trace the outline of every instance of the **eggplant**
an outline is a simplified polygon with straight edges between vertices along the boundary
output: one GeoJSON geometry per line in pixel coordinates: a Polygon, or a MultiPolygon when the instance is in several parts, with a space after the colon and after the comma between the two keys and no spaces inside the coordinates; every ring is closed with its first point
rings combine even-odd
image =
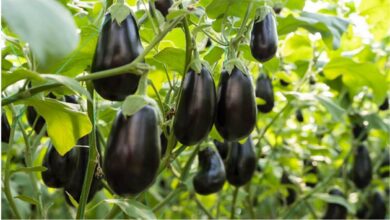
{"type": "Polygon", "coordinates": [[[169,8],[173,5],[173,1],[171,0],[155,0],[154,5],[155,3],[155,8],[160,11],[163,16],[165,17],[167,16],[169,12],[169,8]]]}
{"type": "Polygon", "coordinates": [[[147,105],[133,115],[129,116],[122,115],[122,112],[118,112],[109,135],[103,168],[108,183],[114,192],[119,195],[135,195],[147,189],[154,181],[156,177],[160,161],[161,151],[158,125],[157,124],[157,114],[153,107],[147,105]]]}
{"type": "Polygon", "coordinates": [[[256,92],[256,96],[262,99],[267,103],[257,105],[257,108],[259,112],[266,113],[271,112],[274,106],[274,92],[271,80],[270,79],[266,74],[262,73],[257,80],[255,94],[256,92]]]}
{"type": "Polygon", "coordinates": [[[5,112],[3,111],[2,110],[1,127],[1,142],[8,143],[10,138],[11,128],[5,112]]]}
{"type": "Polygon", "coordinates": [[[251,78],[242,72],[237,68],[235,66],[230,75],[227,71],[223,71],[221,75],[218,90],[217,113],[215,124],[217,130],[222,137],[227,141],[235,141],[249,136],[255,126],[257,113],[256,104],[251,78]]]}
{"type": "Polygon", "coordinates": [[[269,11],[262,20],[256,20],[253,25],[253,28],[251,34],[250,45],[251,53],[254,58],[260,62],[265,62],[271,59],[276,54],[277,48],[278,38],[276,25],[275,20],[273,13],[269,11]]]}
{"type": "Polygon", "coordinates": [[[287,87],[290,83],[282,79],[279,79],[280,84],[284,87],[287,87]]]}
{"type": "Polygon", "coordinates": [[[253,149],[253,144],[251,138],[248,138],[244,144],[240,144],[239,142],[229,142],[229,151],[225,166],[226,170],[226,177],[229,183],[237,187],[244,185],[250,181],[256,169],[257,162],[255,153],[253,149]]]}
{"type": "Polygon", "coordinates": [[[295,113],[296,119],[298,122],[304,122],[304,119],[301,109],[297,109],[295,113]]]}
{"type": "MultiPolygon", "coordinates": [[[[326,211],[324,215],[323,219],[346,219],[347,213],[347,209],[343,206],[339,204],[335,203],[328,203],[326,211]]],[[[343,197],[344,197],[344,194],[339,190],[335,188],[330,190],[329,194],[332,195],[343,197]]]]}
{"type": "Polygon", "coordinates": [[[209,71],[204,67],[202,67],[201,72],[197,73],[191,69],[189,70],[184,79],[183,86],[176,114],[173,125],[174,133],[178,141],[184,145],[190,146],[198,143],[208,136],[215,119],[216,109],[216,93],[213,79],[209,71]]]}
{"type": "Polygon", "coordinates": [[[364,188],[370,184],[372,177],[372,163],[367,148],[363,145],[359,145],[356,149],[354,153],[354,159],[352,168],[351,173],[352,180],[359,189],[363,189],[364,188]]]}
{"type": "MultiPolygon", "coordinates": [[[[288,196],[281,200],[283,204],[285,201],[287,205],[290,205],[295,202],[297,195],[295,190],[289,186],[287,188],[288,196]]],[[[293,185],[293,182],[291,181],[287,172],[283,171],[281,179],[281,184],[284,184],[293,185]]]]}
{"type": "Polygon", "coordinates": [[[389,109],[389,98],[386,96],[385,100],[383,102],[379,107],[379,110],[384,111],[389,109]]]}
{"type": "Polygon", "coordinates": [[[199,152],[198,155],[200,169],[193,179],[193,185],[196,193],[203,195],[208,195],[220,191],[222,188],[226,179],[226,175],[224,165],[222,160],[219,154],[215,151],[209,147],[199,152]]]}
{"type": "Polygon", "coordinates": [[[224,160],[227,158],[228,153],[229,149],[228,144],[226,141],[222,142],[217,141],[219,140],[213,140],[214,144],[216,147],[221,158],[224,160]]]}
{"type": "Polygon", "coordinates": [[[42,179],[45,185],[49,187],[56,188],[61,188],[65,186],[71,179],[74,173],[77,168],[77,163],[79,159],[80,153],[78,148],[73,148],[63,156],[59,154],[52,144],[50,144],[43,160],[42,166],[46,167],[48,170],[41,172],[42,179]]]}
{"type": "Polygon", "coordinates": [[[367,215],[367,218],[370,219],[385,219],[387,212],[387,207],[388,203],[385,202],[385,200],[381,194],[377,190],[372,196],[371,194],[370,202],[371,208],[367,215]]]}
{"type": "MultiPolygon", "coordinates": [[[[126,18],[126,19],[119,24],[115,21],[113,21],[110,14],[106,14],[99,38],[97,44],[91,68],[92,73],[117,67],[130,63],[135,59],[143,52],[143,48],[140,39],[136,21],[131,12],[126,18]]],[[[93,79],[93,84],[98,94],[105,99],[113,101],[122,101],[129,95],[134,93],[137,89],[140,77],[130,72],[94,80],[93,79]]]]}

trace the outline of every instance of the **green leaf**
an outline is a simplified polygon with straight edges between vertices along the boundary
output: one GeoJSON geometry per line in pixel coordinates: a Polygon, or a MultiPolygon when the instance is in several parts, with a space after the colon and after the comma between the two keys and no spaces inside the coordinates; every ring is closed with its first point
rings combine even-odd
{"type": "Polygon", "coordinates": [[[342,116],[345,112],[346,111],[342,108],[332,100],[330,98],[323,96],[318,95],[314,97],[327,109],[334,119],[336,121],[340,121],[342,118],[342,116]]]}
{"type": "Polygon", "coordinates": [[[116,204],[125,214],[132,218],[134,218],[139,219],[137,218],[146,219],[156,219],[156,217],[153,212],[150,208],[135,200],[131,199],[106,199],[105,201],[108,203],[112,204],[116,204]]]}
{"type": "Polygon", "coordinates": [[[353,206],[349,204],[345,198],[339,196],[326,194],[324,193],[316,193],[312,195],[314,196],[313,197],[317,198],[324,201],[328,203],[335,203],[344,206],[348,211],[350,213],[354,214],[355,212],[355,210],[353,206]]]}
{"type": "Polygon", "coordinates": [[[385,122],[377,113],[371,113],[373,114],[364,115],[363,118],[369,122],[368,125],[369,129],[377,129],[382,130],[388,133],[390,133],[390,125],[385,122]]]}
{"type": "Polygon", "coordinates": [[[220,60],[221,59],[222,59],[224,53],[224,49],[216,46],[209,50],[204,57],[204,61],[205,60],[209,62],[207,63],[214,64],[220,60]]]}
{"type": "Polygon", "coordinates": [[[79,82],[74,79],[62,75],[50,74],[41,74],[42,77],[48,79],[54,80],[55,82],[59,83],[76,92],[80,94],[80,95],[84,95],[89,99],[87,100],[92,101],[91,97],[89,93],[85,88],[81,86],[79,82]]]}
{"type": "Polygon", "coordinates": [[[185,52],[183,49],[173,48],[169,47],[164,49],[154,56],[154,59],[159,62],[166,65],[169,69],[174,70],[180,73],[184,72],[183,71],[185,59],[185,52]]]}
{"type": "Polygon", "coordinates": [[[149,103],[148,102],[145,98],[145,96],[139,95],[133,95],[126,97],[122,105],[122,113],[125,115],[130,116],[134,114],[140,110],[145,106],[149,103]]]}
{"type": "Polygon", "coordinates": [[[29,44],[38,61],[38,66],[40,70],[44,70],[54,62],[61,59],[71,52],[77,47],[79,40],[79,36],[77,33],[77,27],[70,12],[57,1],[39,0],[4,0],[2,6],[2,14],[8,25],[12,31],[29,44]]]}
{"type": "Polygon", "coordinates": [[[384,37],[388,36],[389,32],[390,20],[390,1],[386,0],[361,0],[358,10],[361,16],[366,18],[367,22],[370,26],[371,31],[375,39],[378,40],[382,39],[384,37]]]}
{"type": "Polygon", "coordinates": [[[288,62],[294,63],[295,62],[299,60],[311,60],[313,57],[313,49],[311,45],[311,41],[307,35],[297,34],[293,34],[295,35],[290,35],[286,40],[281,49],[282,49],[283,58],[288,62]]]}
{"type": "Polygon", "coordinates": [[[37,166],[33,167],[22,167],[16,168],[16,169],[11,172],[15,172],[13,173],[17,172],[42,172],[47,170],[47,168],[43,166],[37,166]]]}
{"type": "Polygon", "coordinates": [[[336,78],[341,75],[343,84],[347,86],[351,95],[355,95],[360,92],[362,87],[366,86],[370,87],[373,91],[374,100],[376,104],[381,104],[385,98],[388,87],[385,76],[380,73],[376,65],[372,63],[355,63],[352,59],[343,57],[339,57],[331,60],[324,68],[324,73],[326,78],[332,80],[336,78]]]}
{"type": "Polygon", "coordinates": [[[2,81],[1,86],[2,90],[6,89],[8,86],[13,84],[21,80],[26,79],[34,81],[45,82],[45,79],[41,77],[42,76],[38,73],[24,68],[19,68],[21,69],[17,69],[12,72],[8,73],[6,72],[2,72],[2,76],[1,79],[2,81]]]}
{"type": "Polygon", "coordinates": [[[33,198],[32,198],[28,196],[22,195],[18,195],[13,198],[15,198],[19,199],[23,201],[34,205],[38,205],[39,203],[38,201],[33,198]]]}
{"type": "Polygon", "coordinates": [[[78,203],[73,197],[71,194],[64,190],[64,191],[68,197],[72,205],[76,208],[78,208],[79,204],[78,203]]]}
{"type": "Polygon", "coordinates": [[[54,146],[60,155],[64,155],[75,146],[78,140],[82,137],[90,133],[92,129],[92,125],[87,115],[86,114],[75,109],[75,105],[58,101],[54,99],[47,98],[43,100],[35,98],[28,98],[30,99],[25,99],[18,102],[29,106],[33,106],[37,113],[43,117],[46,121],[48,134],[54,146]]]}
{"type": "Polygon", "coordinates": [[[304,28],[312,33],[320,33],[324,42],[328,48],[335,49],[339,48],[342,34],[346,31],[349,24],[346,20],[337,17],[318,14],[306,12],[302,12],[299,18],[292,15],[285,17],[278,17],[278,35],[284,35],[293,32],[299,28],[304,28]]]}
{"type": "Polygon", "coordinates": [[[125,4],[123,4],[123,2],[118,1],[118,2],[114,4],[108,9],[110,14],[111,14],[112,20],[112,21],[116,21],[119,24],[126,19],[126,18],[131,12],[130,8],[125,4]]]}

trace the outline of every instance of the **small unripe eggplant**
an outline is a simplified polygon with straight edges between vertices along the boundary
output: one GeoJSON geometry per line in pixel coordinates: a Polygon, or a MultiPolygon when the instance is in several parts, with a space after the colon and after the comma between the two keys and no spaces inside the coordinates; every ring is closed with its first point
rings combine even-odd
{"type": "Polygon", "coordinates": [[[2,114],[1,123],[1,142],[8,143],[10,138],[11,128],[5,113],[3,110],[2,114]]]}
{"type": "Polygon", "coordinates": [[[256,89],[255,94],[256,92],[256,96],[262,99],[267,103],[257,105],[257,108],[259,112],[266,113],[271,112],[274,106],[274,93],[272,83],[270,79],[265,73],[261,74],[257,80],[256,85],[256,89]]]}
{"type": "Polygon", "coordinates": [[[209,147],[198,153],[199,163],[200,169],[198,173],[194,176],[193,182],[194,188],[197,193],[203,195],[208,195],[220,191],[222,188],[226,179],[226,175],[224,165],[222,160],[219,154],[215,151],[209,147]]]}

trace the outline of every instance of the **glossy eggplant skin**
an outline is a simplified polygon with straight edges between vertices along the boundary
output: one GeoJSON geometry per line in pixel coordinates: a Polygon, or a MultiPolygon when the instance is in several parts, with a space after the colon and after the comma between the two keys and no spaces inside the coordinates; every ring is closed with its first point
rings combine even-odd
{"type": "MultiPolygon", "coordinates": [[[[287,197],[282,200],[283,203],[285,201],[287,205],[291,205],[295,201],[297,196],[296,192],[293,188],[289,187],[287,189],[288,194],[287,197]]],[[[287,184],[292,185],[293,183],[290,179],[288,173],[284,171],[282,175],[281,182],[283,184],[287,184]]]]}
{"type": "MultiPolygon", "coordinates": [[[[129,14],[127,18],[119,25],[116,21],[112,21],[110,14],[106,14],[101,32],[97,44],[91,68],[92,73],[117,67],[130,63],[135,59],[143,52],[143,48],[140,39],[136,21],[132,14],[129,14]]],[[[120,101],[124,100],[126,96],[132,94],[136,91],[140,77],[131,73],[124,73],[124,74],[93,80],[93,82],[95,89],[99,95],[105,99],[113,101],[120,101]]]]}
{"type": "Polygon", "coordinates": [[[369,185],[371,181],[372,177],[372,163],[367,148],[363,145],[359,145],[356,149],[354,153],[354,160],[351,173],[352,175],[352,180],[359,189],[362,189],[369,185]]]}
{"type": "Polygon", "coordinates": [[[259,21],[255,21],[253,27],[251,34],[250,46],[251,52],[253,57],[260,62],[265,62],[271,59],[276,54],[277,48],[278,38],[275,20],[273,13],[269,12],[264,18],[263,20],[259,21]]]}
{"type": "Polygon", "coordinates": [[[61,188],[65,186],[71,179],[77,167],[77,163],[79,159],[80,154],[78,148],[73,148],[63,156],[59,154],[52,144],[50,144],[43,160],[42,166],[46,167],[48,170],[41,172],[42,179],[46,186],[54,188],[61,188]]]}
{"type": "Polygon", "coordinates": [[[224,160],[227,158],[229,149],[228,144],[226,141],[222,142],[220,142],[216,140],[213,140],[214,144],[216,147],[221,158],[224,160]]]}
{"type": "Polygon", "coordinates": [[[216,113],[216,105],[217,101],[214,81],[209,71],[203,67],[200,73],[197,73],[193,70],[189,70],[184,79],[182,91],[181,93],[178,107],[173,125],[174,133],[178,141],[184,145],[190,146],[198,143],[208,135],[214,122],[216,113]]]}
{"type": "Polygon", "coordinates": [[[164,17],[166,17],[169,12],[169,8],[173,5],[173,1],[171,0],[155,0],[155,8],[161,12],[164,17]]]}
{"type": "MultiPolygon", "coordinates": [[[[336,203],[328,203],[327,209],[323,218],[324,219],[346,219],[347,213],[347,209],[343,206],[336,203]]],[[[331,189],[329,193],[330,195],[341,196],[339,197],[344,197],[344,195],[340,190],[336,189],[331,189]]]]}
{"type": "Polygon", "coordinates": [[[384,111],[389,109],[389,98],[386,96],[385,100],[383,102],[379,107],[379,110],[384,111]]]}
{"type": "Polygon", "coordinates": [[[8,143],[10,138],[11,128],[8,120],[4,111],[2,112],[1,125],[1,142],[8,143]]]}
{"type": "Polygon", "coordinates": [[[298,122],[304,122],[304,118],[302,112],[302,110],[301,109],[297,109],[295,113],[296,118],[298,122]]]}
{"type": "Polygon", "coordinates": [[[160,143],[160,139],[157,124],[157,116],[155,110],[150,106],[145,106],[133,115],[128,117],[119,112],[114,122],[109,136],[104,164],[104,171],[108,183],[115,193],[121,195],[135,195],[145,190],[154,182],[157,172],[159,166],[161,150],[160,143]]]}
{"type": "Polygon", "coordinates": [[[227,71],[222,71],[218,90],[217,115],[215,125],[218,132],[226,141],[235,141],[249,136],[255,126],[257,113],[255,97],[252,84],[251,78],[235,67],[229,76],[227,71]]]}
{"type": "Polygon", "coordinates": [[[271,80],[270,79],[266,74],[262,73],[258,78],[256,84],[256,88],[255,92],[256,96],[262,99],[267,103],[257,105],[257,108],[259,112],[266,113],[271,112],[274,106],[274,92],[271,80]]]}
{"type": "MultiPolygon", "coordinates": [[[[69,193],[77,202],[79,202],[85,177],[88,164],[89,148],[83,147],[79,147],[75,148],[78,154],[78,159],[76,163],[76,168],[68,182],[65,184],[64,189],[65,198],[68,204],[72,205],[68,197],[65,192],[69,193]]],[[[98,177],[97,171],[98,167],[96,166],[89,193],[87,200],[88,203],[94,196],[103,186],[101,182],[100,177],[98,177]]],[[[89,145],[88,136],[85,136],[78,140],[78,145],[89,145]]],[[[100,145],[97,143],[98,152],[100,152],[100,145]]],[[[99,159],[101,165],[101,156],[99,159]]]]}
{"type": "Polygon", "coordinates": [[[226,175],[224,165],[222,160],[219,154],[215,151],[209,147],[198,153],[199,164],[200,168],[199,172],[194,176],[193,182],[194,188],[196,193],[203,195],[208,195],[220,191],[222,188],[226,179],[226,175]]]}
{"type": "Polygon", "coordinates": [[[387,205],[383,197],[380,193],[376,191],[371,197],[370,200],[371,209],[370,210],[368,213],[367,218],[370,219],[385,219],[387,211],[387,205]]]}
{"type": "Polygon", "coordinates": [[[238,187],[244,185],[250,181],[256,169],[256,164],[257,166],[255,151],[254,153],[252,140],[249,137],[243,145],[238,142],[229,142],[230,147],[228,156],[225,164],[226,174],[227,179],[230,184],[238,187]]]}

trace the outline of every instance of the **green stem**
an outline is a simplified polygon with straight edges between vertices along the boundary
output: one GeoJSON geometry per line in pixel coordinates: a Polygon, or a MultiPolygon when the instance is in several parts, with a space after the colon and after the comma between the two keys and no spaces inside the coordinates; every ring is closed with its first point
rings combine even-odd
{"type": "Polygon", "coordinates": [[[255,215],[252,203],[251,194],[251,185],[249,184],[248,183],[246,187],[247,193],[247,201],[249,208],[250,214],[252,219],[255,219],[255,215]]]}
{"type": "Polygon", "coordinates": [[[214,217],[212,215],[206,208],[200,200],[199,202],[199,199],[195,196],[194,195],[195,201],[196,203],[203,212],[207,215],[209,219],[214,219],[214,217]]]}
{"type": "Polygon", "coordinates": [[[76,219],[84,219],[85,209],[87,203],[87,199],[89,194],[95,171],[98,161],[97,156],[98,158],[98,153],[96,145],[96,130],[95,109],[95,105],[93,93],[92,81],[87,84],[88,91],[90,92],[92,98],[92,102],[90,101],[87,102],[87,107],[88,115],[92,123],[92,131],[88,137],[89,141],[89,145],[88,162],[86,173],[84,179],[83,185],[76,217],[76,219]]]}
{"type": "Polygon", "coordinates": [[[13,156],[12,147],[14,143],[14,136],[16,127],[16,123],[19,119],[20,118],[14,115],[13,118],[11,128],[10,136],[10,140],[8,144],[7,158],[6,160],[5,167],[4,171],[3,190],[10,206],[11,210],[14,214],[16,219],[21,219],[21,216],[16,206],[13,195],[12,194],[10,186],[11,166],[11,161],[13,156]]]}
{"type": "MultiPolygon", "coordinates": [[[[80,81],[85,81],[92,80],[114,76],[129,72],[136,75],[142,75],[148,68],[143,62],[145,57],[165,36],[168,32],[172,30],[186,15],[182,15],[170,23],[156,36],[139,56],[130,63],[125,65],[114,68],[96,72],[92,74],[83,75],[75,78],[75,80],[80,81]],[[139,71],[140,68],[143,71],[139,71]]],[[[57,83],[49,83],[43,85],[32,88],[22,91],[3,99],[2,102],[2,106],[4,106],[19,100],[28,98],[38,93],[61,86],[63,84],[57,83]]]]}
{"type": "Polygon", "coordinates": [[[103,218],[105,219],[112,219],[119,213],[121,209],[120,209],[115,203],[112,208],[108,214],[103,218]]]}
{"type": "Polygon", "coordinates": [[[318,219],[318,217],[315,212],[311,204],[306,200],[304,201],[305,205],[306,205],[313,216],[313,219],[318,219]]]}
{"type": "Polygon", "coordinates": [[[148,74],[146,73],[142,75],[140,79],[136,93],[136,94],[144,96],[147,94],[148,77],[147,76],[148,74]]]}
{"type": "Polygon", "coordinates": [[[169,193],[164,200],[159,203],[155,206],[153,207],[152,211],[155,212],[159,211],[162,208],[166,205],[182,191],[183,188],[180,184],[179,187],[178,187],[174,190],[169,193]]]}
{"type": "Polygon", "coordinates": [[[233,219],[235,218],[235,213],[237,197],[239,189],[239,187],[235,187],[234,191],[233,192],[233,199],[231,209],[231,214],[230,218],[233,219]]]}

